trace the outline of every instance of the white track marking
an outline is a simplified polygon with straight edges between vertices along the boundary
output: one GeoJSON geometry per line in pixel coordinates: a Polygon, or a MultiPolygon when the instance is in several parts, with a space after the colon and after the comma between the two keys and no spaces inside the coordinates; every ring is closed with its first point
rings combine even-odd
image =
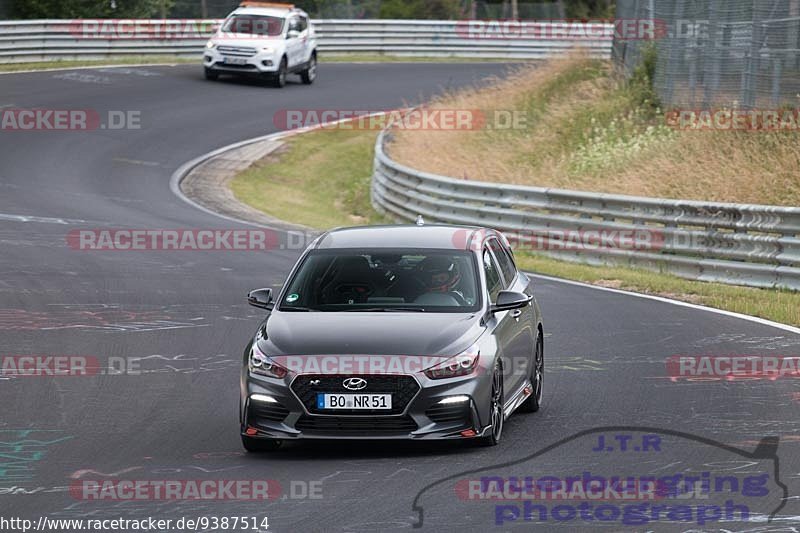
{"type": "Polygon", "coordinates": [[[160,163],[156,162],[148,161],[136,160],[124,158],[113,158],[112,161],[122,163],[145,166],[154,167],[160,166],[160,163]]]}
{"type": "Polygon", "coordinates": [[[532,277],[542,279],[553,282],[577,286],[613,293],[625,296],[641,298],[712,313],[744,320],[779,329],[800,335],[800,328],[795,327],[760,318],[742,314],[689,303],[658,296],[649,295],[605,287],[543,275],[528,273],[532,277]]]}
{"type": "Polygon", "coordinates": [[[57,218],[43,217],[24,215],[16,215],[0,213],[0,220],[3,220],[19,222],[26,222],[45,223],[65,225],[88,223],[84,220],[78,220],[57,218]]]}

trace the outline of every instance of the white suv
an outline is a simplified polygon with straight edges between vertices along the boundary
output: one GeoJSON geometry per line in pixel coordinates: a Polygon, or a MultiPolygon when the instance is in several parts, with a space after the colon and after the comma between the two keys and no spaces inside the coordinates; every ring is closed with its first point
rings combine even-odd
{"type": "Polygon", "coordinates": [[[282,87],[286,84],[286,76],[291,73],[299,74],[305,84],[313,84],[317,73],[317,46],[315,32],[307,13],[290,5],[275,4],[249,5],[244,4],[229,15],[205,46],[204,63],[206,79],[217,80],[220,74],[253,75],[270,78],[275,86],[282,87]]]}

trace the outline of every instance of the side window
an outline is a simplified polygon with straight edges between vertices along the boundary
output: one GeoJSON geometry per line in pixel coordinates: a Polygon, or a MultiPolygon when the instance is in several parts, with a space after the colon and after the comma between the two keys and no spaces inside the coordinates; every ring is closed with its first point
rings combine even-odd
{"type": "Polygon", "coordinates": [[[288,21],[287,31],[295,31],[302,32],[300,18],[296,17],[291,17],[288,21]]]}
{"type": "Polygon", "coordinates": [[[299,24],[299,26],[298,31],[302,32],[306,30],[308,27],[308,19],[305,17],[301,16],[298,18],[299,24]]]}
{"type": "Polygon", "coordinates": [[[488,291],[490,296],[491,302],[495,302],[499,293],[502,289],[502,282],[499,269],[490,251],[486,248],[483,249],[483,266],[485,273],[488,291]]]}
{"type": "Polygon", "coordinates": [[[503,277],[508,285],[509,287],[514,281],[517,274],[513,261],[506,250],[497,240],[493,239],[489,243],[489,248],[493,251],[503,275],[503,277]]]}

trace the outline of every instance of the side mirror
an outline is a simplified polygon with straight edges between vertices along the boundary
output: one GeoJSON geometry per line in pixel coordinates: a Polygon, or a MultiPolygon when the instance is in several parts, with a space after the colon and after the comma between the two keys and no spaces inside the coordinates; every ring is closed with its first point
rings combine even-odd
{"type": "Polygon", "coordinates": [[[498,312],[522,308],[528,305],[531,301],[532,297],[524,293],[509,291],[502,291],[498,294],[497,301],[491,305],[490,312],[498,312]]]}
{"type": "Polygon", "coordinates": [[[265,309],[273,309],[272,298],[272,288],[264,288],[248,292],[248,303],[252,306],[265,309]]]}
{"type": "Polygon", "coordinates": [[[292,39],[297,38],[300,36],[300,32],[297,30],[289,30],[287,33],[287,39],[292,39]]]}

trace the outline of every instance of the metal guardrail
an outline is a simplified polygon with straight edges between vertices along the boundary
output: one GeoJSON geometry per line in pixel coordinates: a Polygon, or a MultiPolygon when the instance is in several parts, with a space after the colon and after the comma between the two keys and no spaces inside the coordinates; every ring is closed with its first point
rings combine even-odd
{"type": "Polygon", "coordinates": [[[373,206],[379,211],[398,220],[411,222],[420,214],[429,222],[484,226],[504,231],[512,243],[531,244],[533,248],[561,259],[592,264],[623,264],[666,272],[689,279],[768,288],[800,289],[800,208],[657,199],[462,180],[418,171],[393,161],[385,151],[391,140],[391,131],[383,131],[377,139],[371,193],[373,206]],[[616,234],[646,234],[647,246],[621,246],[617,243],[585,240],[575,247],[552,239],[553,235],[587,235],[592,232],[606,236],[616,234]],[[551,236],[550,240],[537,240],[536,236],[551,236]],[[546,242],[543,250],[536,245],[546,242]],[[584,246],[587,241],[598,245],[584,246]]]}
{"type": "MultiPolygon", "coordinates": [[[[543,31],[547,38],[478,39],[465,34],[463,24],[456,21],[349,20],[315,20],[320,51],[324,53],[354,53],[417,56],[520,59],[542,59],[567,52],[578,46],[601,58],[610,58],[612,46],[612,25],[597,23],[594,34],[605,35],[597,38],[574,40],[562,23],[556,31],[543,31]],[[559,31],[565,32],[564,38],[553,38],[559,31]]],[[[102,59],[121,56],[162,55],[185,57],[199,57],[210,34],[210,27],[220,20],[136,20],[138,32],[133,38],[119,38],[124,33],[112,23],[104,24],[101,20],[97,32],[88,37],[76,31],[75,20],[34,20],[30,21],[0,21],[0,63],[90,59],[102,59]],[[178,30],[171,33],[171,38],[163,38],[163,27],[202,28],[195,32],[178,30]]],[[[580,30],[586,34],[586,26],[582,25],[580,30]]]]}

